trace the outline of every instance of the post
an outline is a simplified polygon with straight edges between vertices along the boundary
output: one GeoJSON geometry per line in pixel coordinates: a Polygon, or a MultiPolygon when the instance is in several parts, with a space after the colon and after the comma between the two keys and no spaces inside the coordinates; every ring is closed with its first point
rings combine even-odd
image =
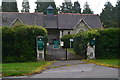
{"type": "Polygon", "coordinates": [[[70,39],[70,48],[72,48],[72,45],[73,39],[70,39]]]}
{"type": "Polygon", "coordinates": [[[66,61],[67,59],[67,46],[66,48],[66,61]]]}
{"type": "Polygon", "coordinates": [[[36,42],[37,54],[37,59],[38,61],[42,61],[45,60],[45,49],[44,45],[45,47],[44,41],[44,37],[42,36],[37,36],[36,38],[36,42]]]}
{"type": "Polygon", "coordinates": [[[71,40],[70,42],[70,49],[71,47],[71,40]]]}

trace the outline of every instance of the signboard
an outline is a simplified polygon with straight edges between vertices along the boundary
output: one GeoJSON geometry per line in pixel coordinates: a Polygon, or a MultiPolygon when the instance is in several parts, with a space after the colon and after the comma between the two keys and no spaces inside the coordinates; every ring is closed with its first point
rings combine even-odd
{"type": "Polygon", "coordinates": [[[95,44],[95,40],[90,40],[90,46],[94,46],[95,44]]]}
{"type": "Polygon", "coordinates": [[[53,41],[53,47],[55,48],[59,48],[59,44],[60,42],[56,40],[57,41],[53,41]]]}
{"type": "Polygon", "coordinates": [[[43,50],[44,48],[44,43],[41,38],[38,38],[37,42],[38,46],[38,50],[43,50]]]}
{"type": "Polygon", "coordinates": [[[73,41],[73,39],[70,39],[70,41],[73,41]]]}
{"type": "Polygon", "coordinates": [[[61,42],[60,45],[63,46],[64,46],[64,42],[61,42]]]}

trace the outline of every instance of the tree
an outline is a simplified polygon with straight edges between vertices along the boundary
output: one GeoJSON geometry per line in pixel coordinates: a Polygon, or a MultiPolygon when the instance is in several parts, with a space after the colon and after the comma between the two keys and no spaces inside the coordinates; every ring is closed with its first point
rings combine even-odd
{"type": "Polygon", "coordinates": [[[44,2],[41,0],[37,0],[36,4],[37,4],[35,11],[36,12],[44,12],[45,15],[47,13],[47,9],[50,5],[51,6],[54,8],[54,14],[57,14],[56,4],[55,4],[54,0],[44,0],[44,2]]]}
{"type": "Polygon", "coordinates": [[[80,3],[77,1],[75,2],[74,3],[74,12],[77,13],[81,13],[80,3]]]}
{"type": "Polygon", "coordinates": [[[113,27],[114,25],[113,26],[114,13],[114,8],[110,2],[106,2],[105,6],[104,4],[105,8],[102,10],[102,14],[101,12],[100,17],[104,26],[104,27],[108,28],[109,27],[113,27]]]}
{"type": "Polygon", "coordinates": [[[73,11],[73,6],[71,5],[73,5],[71,1],[71,0],[70,1],[64,0],[64,2],[63,2],[61,7],[60,5],[60,12],[65,13],[72,13],[73,11]]]}
{"type": "Polygon", "coordinates": [[[29,4],[28,0],[23,0],[22,4],[23,10],[22,8],[21,12],[29,12],[30,7],[29,4]]]}
{"type": "Polygon", "coordinates": [[[2,7],[2,12],[18,12],[17,4],[16,0],[12,0],[12,2],[7,2],[6,0],[2,0],[2,4],[1,9],[2,7]]]}
{"type": "Polygon", "coordinates": [[[120,0],[118,0],[116,5],[114,9],[114,26],[116,27],[120,27],[120,0]]]}
{"type": "Polygon", "coordinates": [[[87,2],[86,2],[84,6],[83,12],[81,13],[86,14],[93,14],[93,12],[90,8],[87,2]]]}

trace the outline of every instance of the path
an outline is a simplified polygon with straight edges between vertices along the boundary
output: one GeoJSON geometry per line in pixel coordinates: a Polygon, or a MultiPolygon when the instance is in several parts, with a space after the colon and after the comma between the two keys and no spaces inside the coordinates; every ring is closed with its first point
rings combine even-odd
{"type": "MultiPolygon", "coordinates": [[[[57,49],[54,49],[52,45],[48,45],[50,46],[47,46],[47,60],[53,61],[52,60],[62,61],[66,60],[66,53],[65,49],[61,48],[61,47],[57,49]]],[[[81,58],[75,54],[68,52],[67,53],[68,60],[80,60],[81,58]]]]}
{"type": "Polygon", "coordinates": [[[59,61],[57,62],[47,68],[51,68],[44,71],[40,74],[33,75],[28,77],[29,78],[118,78],[118,69],[116,68],[112,68],[108,67],[100,66],[93,64],[82,64],[85,62],[79,61],[59,61]],[[68,65],[69,66],[64,66],[64,65],[68,65]],[[57,66],[61,66],[62,67],[57,67],[57,66]],[[55,67],[57,68],[52,68],[55,67]]]}

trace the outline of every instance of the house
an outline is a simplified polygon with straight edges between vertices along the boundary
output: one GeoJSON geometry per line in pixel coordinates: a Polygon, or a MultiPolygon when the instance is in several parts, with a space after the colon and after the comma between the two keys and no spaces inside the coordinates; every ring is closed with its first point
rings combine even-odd
{"type": "Polygon", "coordinates": [[[41,26],[47,29],[48,31],[48,35],[49,43],[51,43],[54,39],[59,40],[60,40],[61,37],[66,34],[76,34],[81,31],[85,31],[91,29],[97,29],[102,28],[102,25],[100,20],[99,15],[95,14],[86,14],[70,13],[59,13],[58,15],[54,15],[53,13],[53,9],[50,5],[47,9],[47,14],[39,13],[25,13],[9,12],[4,12],[0,13],[1,16],[0,17],[2,20],[0,22],[0,26],[9,26],[11,27],[15,25],[16,24],[20,23],[24,24],[33,25],[41,26]]]}

